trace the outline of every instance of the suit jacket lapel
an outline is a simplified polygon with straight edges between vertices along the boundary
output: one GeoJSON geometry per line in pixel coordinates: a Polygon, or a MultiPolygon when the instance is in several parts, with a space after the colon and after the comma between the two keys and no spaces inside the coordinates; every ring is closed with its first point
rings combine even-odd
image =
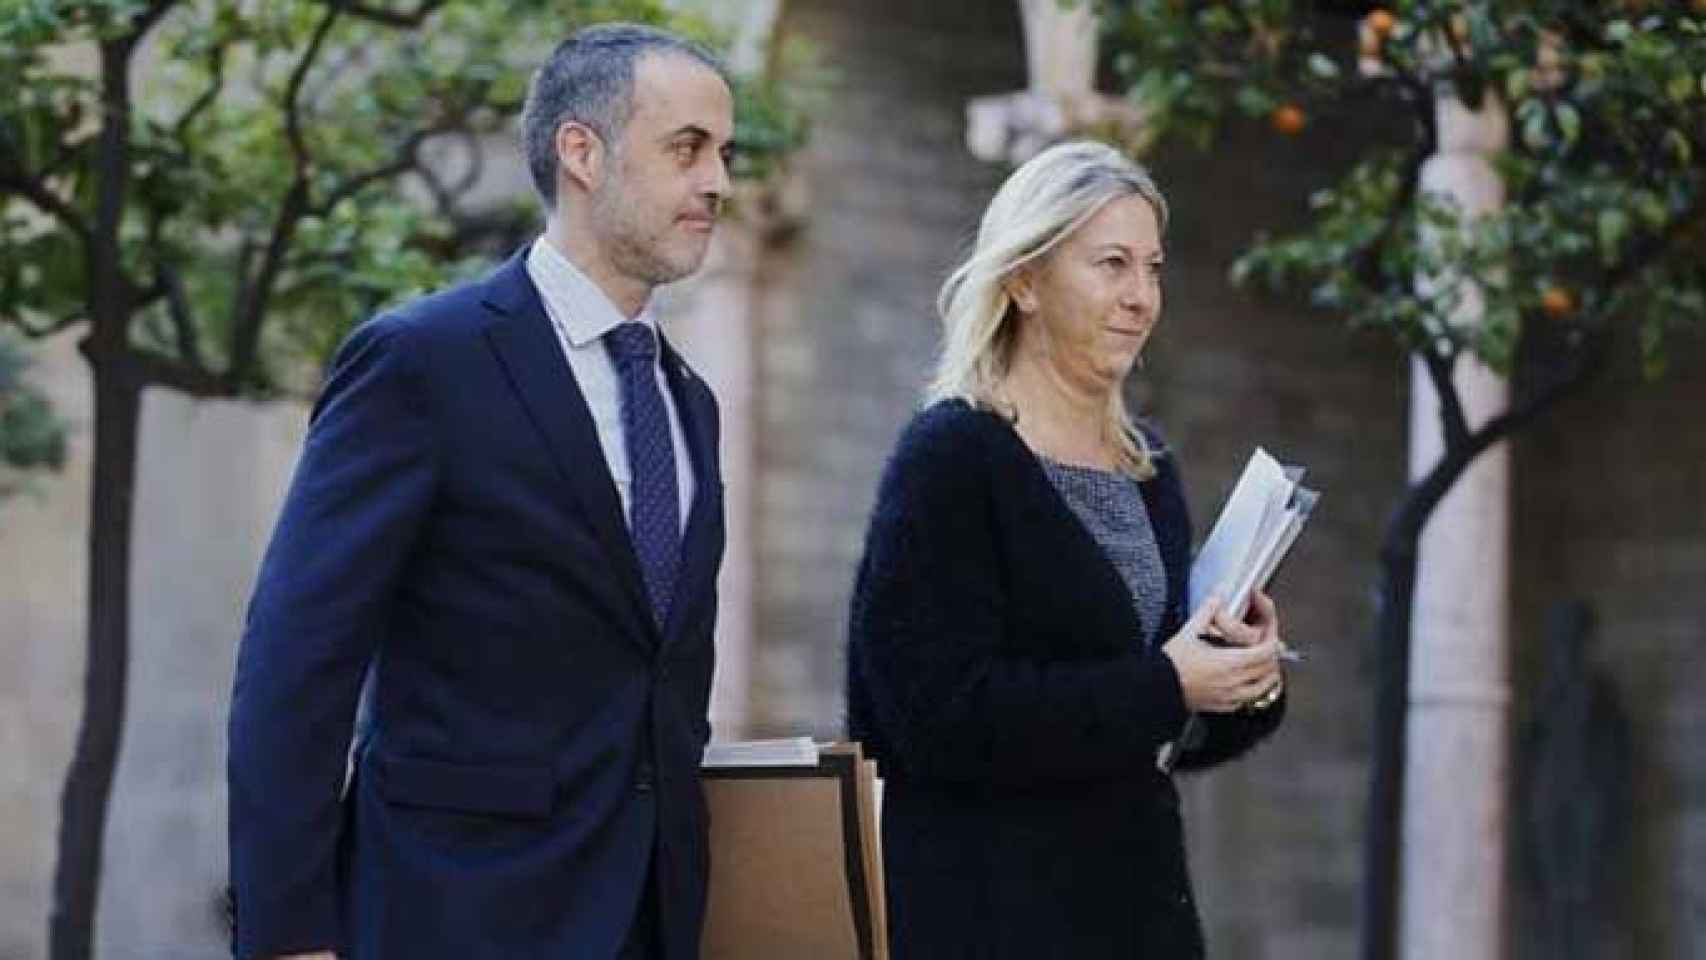
{"type": "Polygon", "coordinates": [[[568,365],[539,295],[526,272],[524,252],[511,259],[491,277],[484,303],[497,314],[485,333],[570,489],[574,493],[639,612],[638,619],[648,627],[644,637],[634,636],[643,646],[655,641],[655,629],[639,566],[621,510],[620,498],[604,457],[588,405],[568,365]]]}
{"type": "Polygon", "coordinates": [[[666,375],[688,444],[695,481],[695,493],[682,540],[674,602],[665,626],[665,643],[672,642],[683,625],[683,619],[690,608],[710,585],[709,580],[715,576],[718,548],[714,538],[715,522],[722,509],[722,486],[717,445],[717,413],[707,387],[697,379],[674,349],[664,340],[662,357],[666,375]]]}

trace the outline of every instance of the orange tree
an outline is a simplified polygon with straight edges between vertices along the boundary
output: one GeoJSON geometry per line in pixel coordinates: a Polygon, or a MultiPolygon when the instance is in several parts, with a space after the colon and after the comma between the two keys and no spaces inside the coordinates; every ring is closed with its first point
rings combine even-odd
{"type": "Polygon", "coordinates": [[[1365,958],[1390,957],[1393,947],[1410,630],[1420,531],[1443,497],[1481,452],[1520,429],[1599,372],[1613,349],[1637,350],[1650,376],[1663,371],[1668,337],[1706,319],[1706,0],[1392,0],[1389,6],[1298,0],[1104,0],[1116,69],[1148,120],[1144,146],[1176,138],[1206,146],[1229,116],[1264,117],[1279,134],[1296,134],[1320,109],[1386,111],[1402,118],[1394,133],[1370,140],[1343,178],[1310,198],[1306,224],[1290,236],[1259,236],[1233,266],[1234,281],[1304,289],[1319,308],[1390,335],[1418,360],[1439,396],[1444,453],[1405,489],[1388,523],[1380,555],[1375,749],[1368,820],[1362,937],[1365,958]],[[1421,186],[1423,163],[1437,151],[1436,100],[1442,96],[1506,111],[1514,135],[1495,163],[1509,198],[1505,208],[1477,218],[1421,186]],[[1484,423],[1469,423],[1452,379],[1453,368],[1469,357],[1507,375],[1521,363],[1509,410],[1484,423]],[[1481,305],[1478,323],[1455,323],[1471,293],[1481,305]]]}
{"type": "MultiPolygon", "coordinates": [[[[74,329],[94,379],[93,456],[83,717],[64,786],[49,938],[55,960],[89,956],[107,809],[126,699],[130,543],[140,395],[150,385],[205,398],[278,394],[325,356],[352,324],[385,302],[424,290],[475,267],[483,253],[526,234],[536,217],[530,196],[497,213],[464,210],[464,191],[479,175],[485,137],[509,131],[524,97],[527,73],[574,24],[615,17],[663,23],[716,43],[709,27],[650,0],[0,0],[0,223],[0,324],[34,338],[74,329]]],[[[736,175],[757,173],[803,137],[803,123],[774,82],[736,77],[737,137],[755,148],[737,158],[736,175]]]]}

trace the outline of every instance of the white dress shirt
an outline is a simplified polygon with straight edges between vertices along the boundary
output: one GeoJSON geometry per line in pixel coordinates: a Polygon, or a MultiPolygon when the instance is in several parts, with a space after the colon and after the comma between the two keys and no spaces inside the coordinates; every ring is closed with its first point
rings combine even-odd
{"type": "MultiPolygon", "coordinates": [[[[621,415],[620,378],[603,335],[628,320],[606,294],[541,235],[530,249],[525,267],[538,290],[574,377],[589,408],[603,453],[621,500],[624,520],[631,525],[632,479],[621,415]]],[[[648,304],[633,321],[642,322],[660,336],[660,351],[653,371],[666,408],[674,451],[680,504],[679,521],[684,532],[695,490],[695,478],[676,403],[662,368],[661,335],[648,304]]]]}

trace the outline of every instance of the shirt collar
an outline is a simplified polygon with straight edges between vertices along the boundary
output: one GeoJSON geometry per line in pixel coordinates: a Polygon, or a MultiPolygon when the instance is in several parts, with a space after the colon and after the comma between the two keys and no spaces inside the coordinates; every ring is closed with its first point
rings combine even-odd
{"type": "MultiPolygon", "coordinates": [[[[580,349],[597,340],[620,324],[630,321],[601,289],[542,235],[534,241],[527,258],[529,271],[549,307],[549,311],[572,347],[580,349]]],[[[658,333],[650,301],[632,320],[643,323],[658,333]]]]}

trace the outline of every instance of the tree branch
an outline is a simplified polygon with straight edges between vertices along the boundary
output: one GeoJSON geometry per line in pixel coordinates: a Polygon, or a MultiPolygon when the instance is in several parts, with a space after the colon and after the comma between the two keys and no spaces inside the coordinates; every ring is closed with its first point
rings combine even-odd
{"type": "Polygon", "coordinates": [[[77,314],[68,315],[41,326],[35,325],[26,320],[22,314],[15,314],[4,319],[27,338],[34,340],[47,338],[56,335],[85,320],[84,316],[77,314]]]}
{"type": "MultiPolygon", "coordinates": [[[[311,212],[317,215],[328,215],[338,204],[376,182],[399,176],[418,166],[411,146],[406,145],[404,149],[408,152],[382,166],[351,177],[328,194],[324,202],[311,208],[311,212]]],[[[418,132],[409,139],[414,140],[421,134],[418,132]]]]}
{"type": "Polygon", "coordinates": [[[310,212],[307,181],[298,177],[285,196],[261,261],[259,272],[252,282],[245,282],[241,287],[231,329],[230,366],[225,377],[234,391],[246,381],[255,363],[260,333],[268,303],[301,219],[310,212]]]}
{"type": "Polygon", "coordinates": [[[300,97],[306,77],[325,48],[325,41],[338,17],[346,10],[346,4],[331,0],[289,79],[283,98],[286,132],[295,167],[295,176],[281,204],[264,252],[258,274],[251,281],[247,268],[248,252],[254,249],[245,242],[245,255],[240,258],[239,286],[232,313],[229,367],[224,378],[229,390],[235,392],[247,381],[254,366],[266,310],[301,219],[313,211],[309,181],[311,162],[302,128],[300,97]]]}
{"type": "Polygon", "coordinates": [[[1551,378],[1509,410],[1489,420],[1470,439],[1469,449],[1471,458],[1500,439],[1523,428],[1572,391],[1595,378],[1605,368],[1610,337],[1606,330],[1585,331],[1583,341],[1571,351],[1572,359],[1559,374],[1551,378]]]}
{"type": "MultiPolygon", "coordinates": [[[[94,217],[86,259],[88,280],[86,297],[91,326],[88,340],[102,351],[121,349],[128,337],[128,290],[132,288],[124,274],[120,232],[132,171],[130,66],[139,33],[100,43],[100,94],[101,120],[94,157],[94,217]]],[[[162,15],[168,4],[157,2],[148,12],[162,15]]]]}
{"type": "Polygon", "coordinates": [[[1466,443],[1470,434],[1460,396],[1452,376],[1455,358],[1444,355],[1430,345],[1416,351],[1423,361],[1439,401],[1441,425],[1447,450],[1452,450],[1466,443]]]}
{"type": "Polygon", "coordinates": [[[206,372],[207,366],[201,353],[199,337],[181,275],[175,267],[162,263],[156,267],[158,283],[165,297],[168,315],[171,319],[180,355],[185,363],[206,372]]]}
{"type": "Polygon", "coordinates": [[[151,353],[126,347],[117,362],[138,386],[158,386],[167,387],[196,398],[226,398],[238,395],[236,389],[223,378],[209,371],[151,353]]]}
{"type": "Polygon", "coordinates": [[[226,48],[221,46],[215,48],[208,56],[211,79],[208,88],[190,104],[176,122],[173,127],[175,138],[182,142],[186,137],[189,127],[199,115],[214,103],[223,88],[226,48]]]}
{"type": "Polygon", "coordinates": [[[1630,280],[1680,238],[1694,225],[1706,217],[1706,196],[1697,195],[1693,203],[1670,221],[1663,230],[1640,237],[1616,264],[1606,270],[1599,286],[1605,290],[1613,290],[1630,280]]]}
{"type": "Polygon", "coordinates": [[[459,195],[465,193],[473,187],[482,179],[484,174],[486,151],[479,141],[479,134],[471,127],[465,126],[456,131],[461,137],[468,156],[468,167],[450,190],[459,195]]]}
{"type": "MultiPolygon", "coordinates": [[[[1441,401],[1441,415],[1448,453],[1431,473],[1454,480],[1460,467],[1503,438],[1527,426],[1572,391],[1598,376],[1605,366],[1612,329],[1604,308],[1581,327],[1582,342],[1570,349],[1571,362],[1507,411],[1494,417],[1472,432],[1468,431],[1458,396],[1450,382],[1450,364],[1434,349],[1419,350],[1441,401]]],[[[1706,201],[1698,201],[1658,234],[1650,234],[1607,272],[1599,288],[1608,292],[1627,282],[1702,216],[1706,216],[1706,201]]]]}
{"type": "Polygon", "coordinates": [[[422,167],[418,149],[428,138],[460,128],[463,117],[453,117],[432,126],[415,130],[400,144],[393,160],[378,167],[351,176],[331,191],[321,203],[311,206],[309,212],[321,216],[327,215],[340,203],[373,184],[422,167]]]}
{"type": "Polygon", "coordinates": [[[323,49],[325,40],[340,13],[340,5],[333,3],[316,26],[311,39],[289,78],[283,100],[286,124],[286,135],[292,151],[297,179],[306,180],[310,160],[301,127],[300,94],[307,75],[323,49]]]}
{"type": "Polygon", "coordinates": [[[1388,212],[1387,218],[1378,235],[1358,255],[1356,272],[1364,284],[1372,288],[1380,286],[1380,259],[1403,221],[1404,216],[1415,202],[1420,181],[1420,170],[1433,150],[1431,135],[1426,142],[1418,144],[1406,160],[1400,182],[1399,192],[1388,212]]]}
{"type": "MultiPolygon", "coordinates": [[[[433,199],[439,214],[447,218],[454,219],[457,212],[456,208],[455,193],[447,187],[428,163],[418,163],[413,170],[426,186],[433,199]]],[[[461,190],[466,188],[459,183],[461,190]]]]}
{"type": "Polygon", "coordinates": [[[180,0],[156,0],[140,13],[132,23],[128,41],[132,44],[138,41],[152,29],[171,9],[179,4],[180,0]]]}
{"type": "Polygon", "coordinates": [[[0,172],[0,194],[12,193],[20,196],[73,232],[87,246],[91,240],[90,227],[77,210],[53,192],[39,179],[12,172],[0,172]]]}
{"type": "Polygon", "coordinates": [[[423,0],[411,11],[395,11],[348,0],[318,0],[318,1],[353,17],[386,26],[401,28],[418,27],[443,4],[443,0],[423,0]]]}

